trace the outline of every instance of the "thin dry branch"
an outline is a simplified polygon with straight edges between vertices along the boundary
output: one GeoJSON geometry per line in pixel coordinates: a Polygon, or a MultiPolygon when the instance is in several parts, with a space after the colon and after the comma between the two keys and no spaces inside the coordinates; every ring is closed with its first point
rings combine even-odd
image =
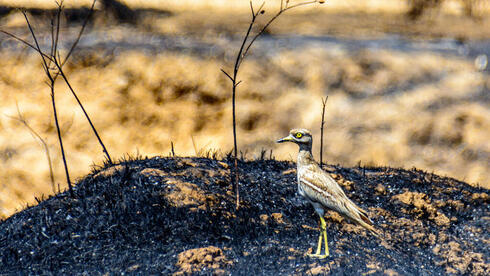
{"type": "Polygon", "coordinates": [[[57,77],[61,75],[78,104],[81,108],[101,146],[109,163],[113,162],[96,129],[91,120],[83,105],[75,92],[63,70],[64,65],[72,54],[78,44],[93,11],[95,6],[96,0],[93,0],[92,5],[79,33],[76,39],[73,43],[64,60],[62,60],[58,47],[60,39],[60,30],[61,14],[63,10],[63,0],[59,2],[55,2],[58,6],[57,12],[51,21],[51,46],[49,55],[42,51],[37,38],[33,27],[25,11],[21,11],[27,23],[29,30],[34,41],[34,45],[19,37],[3,30],[0,30],[3,33],[17,40],[33,49],[40,54],[43,69],[48,79],[47,84],[50,88],[51,103],[53,108],[53,114],[65,170],[66,178],[71,196],[74,196],[64,149],[58,117],[55,98],[55,92],[54,88],[57,77]],[[52,64],[54,64],[55,68],[51,68],[52,64]]]}
{"type": "MultiPolygon", "coordinates": [[[[277,13],[273,16],[251,40],[243,53],[243,55],[241,59],[242,60],[246,57],[249,51],[249,50],[257,38],[262,35],[269,26],[270,25],[283,13],[294,8],[306,5],[317,3],[324,3],[321,1],[309,1],[298,3],[292,6],[289,6],[289,2],[288,0],[283,8],[282,1],[281,0],[281,7],[277,13]]],[[[255,16],[256,18],[259,14],[263,14],[266,12],[262,9],[265,3],[264,2],[257,12],[255,16]]]]}
{"type": "Polygon", "coordinates": [[[53,44],[51,46],[51,52],[49,56],[43,53],[40,49],[32,27],[24,10],[23,12],[24,16],[36,44],[36,47],[26,41],[10,33],[4,31],[0,31],[8,35],[34,49],[43,56],[43,68],[49,79],[48,86],[54,85],[54,83],[60,74],[80,107],[100,145],[109,163],[113,163],[109,153],[91,119],[73,88],[63,70],[63,67],[73,52],[80,40],[95,6],[96,0],[93,0],[89,13],[83,24],[81,29],[76,39],[70,48],[64,60],[61,60],[60,54],[58,50],[60,27],[60,15],[63,10],[63,1],[59,2],[57,13],[55,17],[56,21],[56,27],[54,27],[55,23],[53,18],[52,23],[51,40],[53,44]],[[50,69],[51,61],[57,70],[53,75],[47,73],[50,69]],[[49,63],[48,64],[44,58],[48,59],[49,63]]]}
{"type": "Polygon", "coordinates": [[[50,181],[53,193],[56,193],[55,183],[51,157],[48,144],[46,142],[28,123],[26,119],[22,114],[19,107],[17,102],[16,101],[17,115],[19,117],[7,116],[10,118],[14,120],[16,120],[23,124],[29,131],[33,137],[37,139],[41,144],[44,150],[47,160],[49,168],[50,181]]]}
{"type": "MultiPolygon", "coordinates": [[[[24,16],[31,34],[35,42],[36,50],[40,55],[43,62],[43,68],[45,73],[49,80],[48,86],[50,87],[51,93],[50,93],[53,110],[53,114],[55,122],[57,133],[58,139],[60,146],[64,167],[65,171],[66,179],[69,189],[70,194],[73,198],[74,195],[69,173],[68,165],[67,164],[65,152],[63,144],[56,106],[55,97],[55,92],[54,88],[56,79],[52,76],[45,58],[43,53],[40,47],[36,36],[32,26],[29,20],[25,11],[22,11],[24,16]]],[[[52,58],[55,63],[55,58],[52,57],[52,58]]],[[[53,38],[52,41],[56,41],[53,38]]]]}
{"type": "Polygon", "coordinates": [[[173,141],[171,141],[171,149],[172,157],[175,157],[175,154],[173,141]]]}
{"type": "Polygon", "coordinates": [[[23,10],[22,13],[28,25],[28,27],[32,37],[33,37],[35,44],[35,48],[36,50],[40,55],[43,62],[43,68],[51,83],[51,85],[52,85],[54,81],[49,71],[49,67],[46,61],[45,56],[42,51],[40,47],[36,36],[32,26],[28,18],[25,10],[23,10]]]}
{"type": "MultiPolygon", "coordinates": [[[[54,63],[58,70],[57,75],[60,74],[64,80],[68,87],[70,91],[76,100],[94,133],[98,141],[102,148],[102,150],[106,157],[109,163],[112,164],[113,162],[108,151],[99,134],[93,123],[76,93],[72,87],[62,68],[71,55],[78,44],[83,33],[94,10],[96,0],[93,0],[92,4],[88,14],[76,39],[70,48],[63,62],[60,57],[56,57],[56,53],[52,56],[54,63]]],[[[59,10],[58,14],[62,13],[62,2],[59,6],[59,10]]],[[[59,27],[59,14],[58,16],[58,29],[59,27]]],[[[59,34],[59,28],[57,32],[59,34]]]]}
{"type": "Polygon", "coordinates": [[[324,166],[323,165],[323,149],[324,125],[325,121],[324,120],[325,113],[327,100],[328,100],[328,95],[324,100],[322,97],[322,115],[321,126],[321,130],[320,149],[320,167],[324,166]]]}
{"type": "Polygon", "coordinates": [[[95,5],[97,0],[93,0],[91,7],[87,16],[85,19],[84,23],[83,23],[79,33],[76,39],[72,45],[65,58],[61,63],[61,67],[60,65],[61,69],[63,66],[69,58],[78,44],[87,25],[94,11],[95,5]]]}
{"type": "Polygon", "coordinates": [[[70,91],[76,100],[78,104],[82,110],[98,141],[101,146],[104,153],[109,163],[112,164],[113,162],[102,140],[90,118],[84,107],[73,88],[72,87],[59,63],[58,59],[54,57],[54,63],[58,69],[58,71],[67,85],[70,91]]]}
{"type": "Polygon", "coordinates": [[[318,3],[322,4],[326,1],[321,0],[305,1],[289,6],[289,0],[281,0],[279,10],[255,35],[251,36],[252,31],[258,17],[266,12],[264,9],[265,2],[262,3],[257,10],[254,9],[253,2],[250,0],[251,19],[248,27],[236,57],[232,75],[221,69],[221,70],[228,78],[232,83],[232,118],[234,150],[233,151],[234,159],[236,203],[236,209],[239,209],[239,177],[237,156],[238,152],[237,144],[236,123],[236,96],[237,86],[242,82],[237,79],[240,67],[242,63],[248,54],[253,44],[280,15],[286,11],[298,7],[318,3]]]}
{"type": "Polygon", "coordinates": [[[232,82],[233,80],[233,78],[225,71],[223,70],[225,69],[220,69],[232,82]]]}
{"type": "Polygon", "coordinates": [[[62,10],[63,0],[62,0],[58,3],[57,1],[58,9],[56,15],[56,22],[55,37],[51,39],[54,40],[54,45],[52,45],[53,51],[53,52],[52,56],[56,56],[56,53],[58,53],[58,46],[60,31],[60,21],[62,10]]]}
{"type": "MultiPolygon", "coordinates": [[[[27,46],[37,51],[37,48],[33,45],[25,40],[13,34],[3,30],[0,30],[0,32],[11,37],[27,46]]],[[[51,58],[50,56],[43,53],[41,53],[44,57],[50,60],[51,60],[51,58]]]]}

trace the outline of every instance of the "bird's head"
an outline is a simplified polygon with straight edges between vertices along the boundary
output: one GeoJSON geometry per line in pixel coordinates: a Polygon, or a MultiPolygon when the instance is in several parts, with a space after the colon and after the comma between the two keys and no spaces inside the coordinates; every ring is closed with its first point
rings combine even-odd
{"type": "Polygon", "coordinates": [[[287,137],[277,140],[277,143],[290,142],[296,143],[297,144],[302,148],[307,148],[311,149],[312,143],[312,136],[310,132],[308,130],[304,129],[292,129],[287,137]]]}

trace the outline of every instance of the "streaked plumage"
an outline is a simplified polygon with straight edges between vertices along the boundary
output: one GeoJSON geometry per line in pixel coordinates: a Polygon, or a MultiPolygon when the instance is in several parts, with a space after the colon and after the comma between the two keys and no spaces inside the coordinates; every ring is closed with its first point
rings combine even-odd
{"type": "Polygon", "coordinates": [[[366,212],[349,199],[336,181],[317,164],[313,158],[311,151],[312,147],[312,137],[310,132],[305,129],[294,129],[290,131],[290,135],[277,141],[278,143],[285,142],[293,142],[299,145],[299,151],[297,161],[297,168],[298,190],[299,194],[306,198],[313,206],[315,210],[320,217],[321,226],[321,230],[318,247],[316,254],[312,254],[312,256],[322,258],[328,256],[328,248],[324,217],[326,209],[333,210],[357,224],[365,228],[375,235],[377,235],[372,222],[368,217],[366,212]],[[322,235],[323,234],[326,243],[325,255],[320,254],[322,235]]]}

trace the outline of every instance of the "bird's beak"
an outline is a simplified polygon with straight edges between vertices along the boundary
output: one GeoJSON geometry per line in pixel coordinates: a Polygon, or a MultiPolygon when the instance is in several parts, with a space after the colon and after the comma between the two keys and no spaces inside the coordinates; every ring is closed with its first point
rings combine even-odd
{"type": "Polygon", "coordinates": [[[290,135],[288,136],[283,138],[276,141],[277,143],[281,143],[290,141],[294,141],[293,137],[290,135]]]}

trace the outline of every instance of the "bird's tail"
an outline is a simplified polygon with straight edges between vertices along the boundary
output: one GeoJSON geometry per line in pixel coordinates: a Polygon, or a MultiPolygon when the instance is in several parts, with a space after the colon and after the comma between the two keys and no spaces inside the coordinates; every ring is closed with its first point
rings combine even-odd
{"type": "Polygon", "coordinates": [[[374,226],[374,223],[370,220],[366,211],[359,207],[351,201],[349,200],[347,204],[350,211],[350,214],[348,214],[348,217],[356,223],[368,230],[370,233],[377,237],[379,237],[379,235],[374,226]]]}
{"type": "Polygon", "coordinates": [[[374,236],[379,237],[379,235],[375,228],[373,223],[369,218],[364,210],[360,209],[360,215],[361,221],[359,221],[359,224],[366,229],[371,232],[374,236]]]}

